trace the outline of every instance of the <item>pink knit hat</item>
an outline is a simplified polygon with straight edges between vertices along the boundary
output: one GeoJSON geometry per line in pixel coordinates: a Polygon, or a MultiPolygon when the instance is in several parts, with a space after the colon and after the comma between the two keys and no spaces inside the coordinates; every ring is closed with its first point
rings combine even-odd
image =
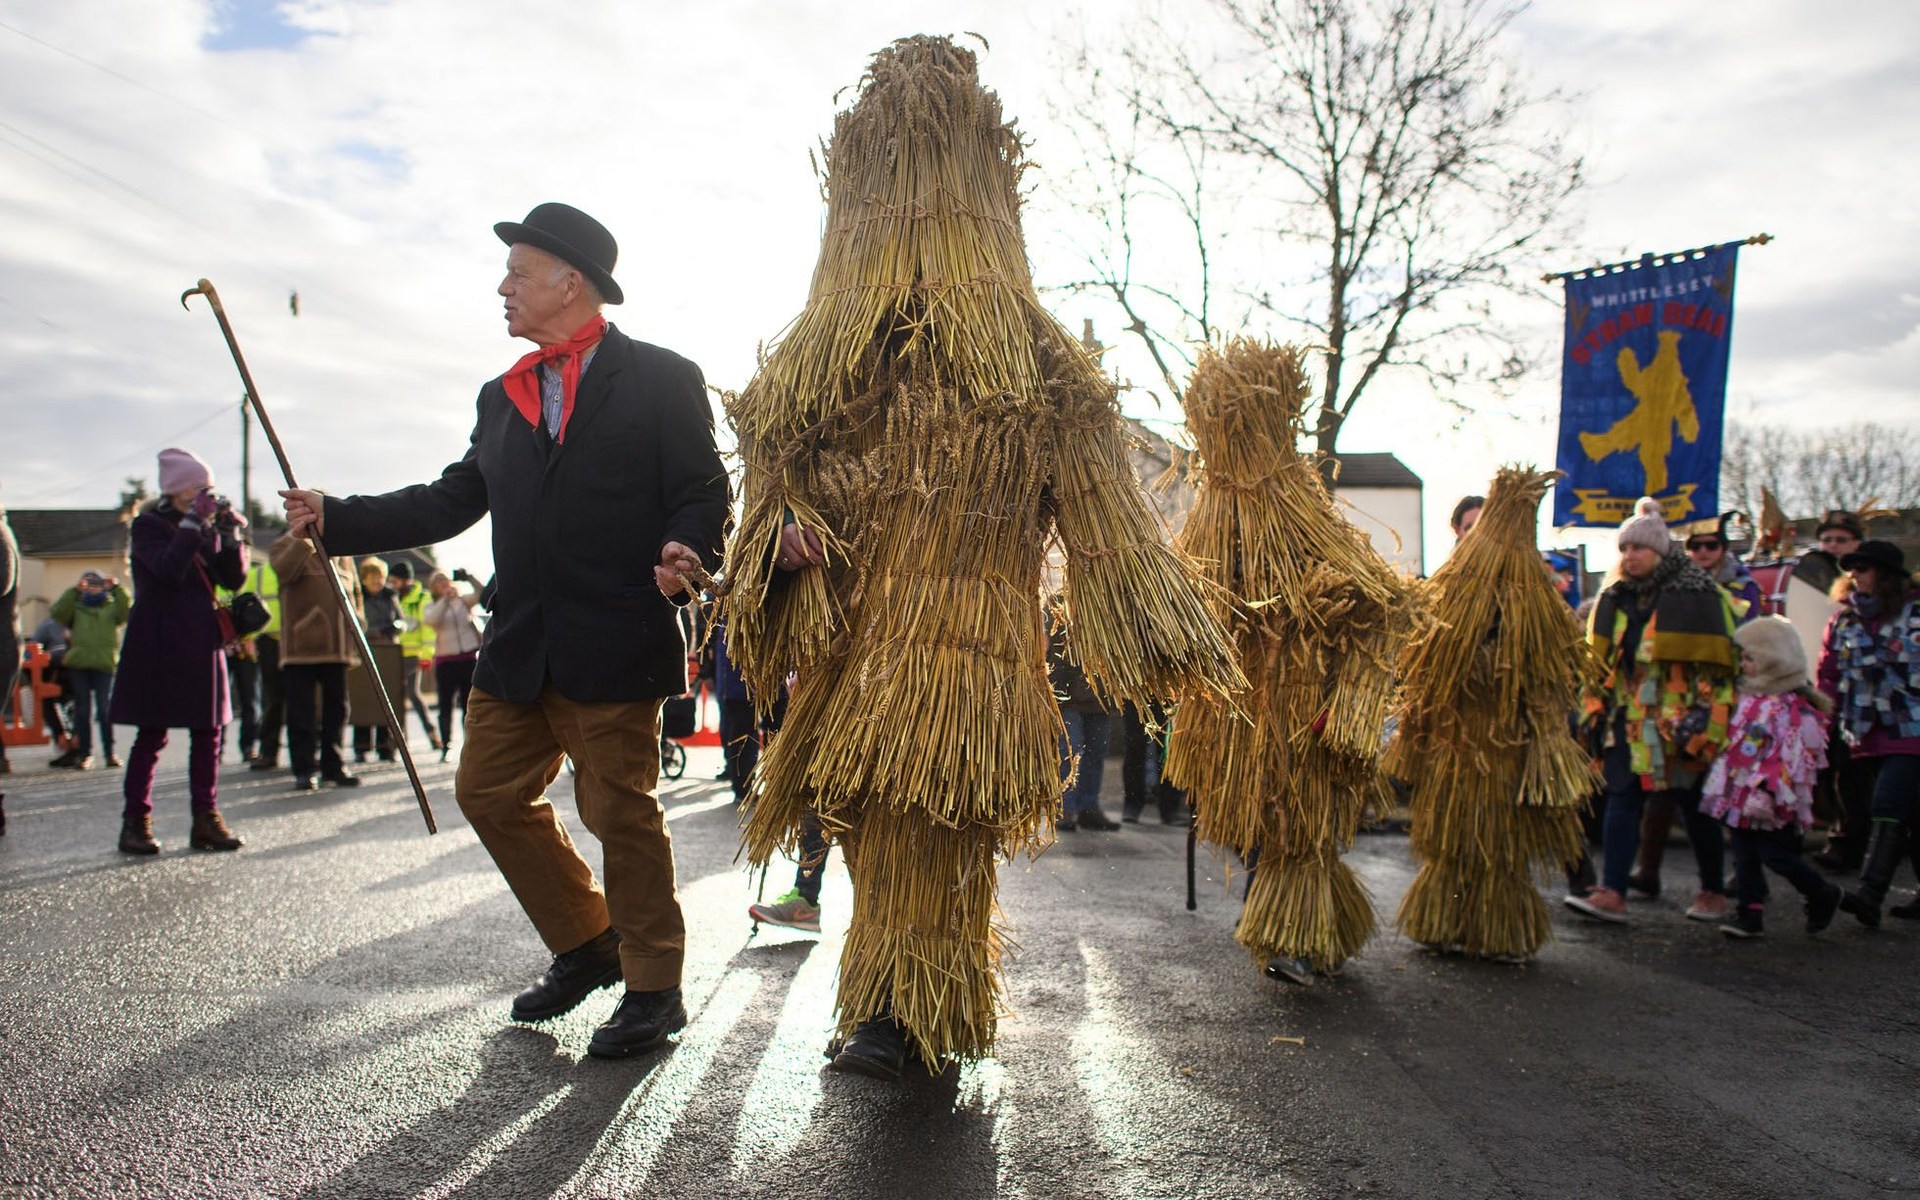
{"type": "Polygon", "coordinates": [[[184,491],[210,487],[214,484],[211,469],[192,452],[179,448],[166,448],[158,454],[159,490],[162,495],[172,496],[184,491]]]}

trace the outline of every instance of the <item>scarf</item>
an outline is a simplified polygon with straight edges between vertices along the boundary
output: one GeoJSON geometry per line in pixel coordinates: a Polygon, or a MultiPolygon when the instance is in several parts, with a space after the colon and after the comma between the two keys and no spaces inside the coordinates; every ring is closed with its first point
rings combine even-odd
{"type": "Polygon", "coordinates": [[[1601,593],[1590,627],[1593,649],[1610,663],[1618,648],[1614,645],[1615,615],[1635,600],[1650,595],[1655,609],[1651,623],[1657,631],[1656,653],[1658,661],[1716,666],[1731,674],[1738,666],[1725,594],[1710,577],[1687,558],[1685,551],[1676,544],[1644,579],[1623,578],[1601,593]]]}
{"type": "Polygon", "coordinates": [[[564,444],[565,431],[573,410],[580,377],[583,352],[603,337],[608,325],[604,316],[597,314],[572,334],[566,342],[540,348],[518,360],[501,378],[507,395],[524,418],[536,428],[542,427],[542,410],[537,368],[562,357],[567,359],[561,370],[563,397],[561,423],[554,440],[564,444]]]}

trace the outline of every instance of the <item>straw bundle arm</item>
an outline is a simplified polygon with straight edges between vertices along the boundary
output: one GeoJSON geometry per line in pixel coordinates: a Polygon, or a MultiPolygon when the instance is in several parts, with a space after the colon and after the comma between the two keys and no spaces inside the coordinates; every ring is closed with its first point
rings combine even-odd
{"type": "Polygon", "coordinates": [[[1313,464],[1297,450],[1309,387],[1297,350],[1239,339],[1201,357],[1184,400],[1197,453],[1194,474],[1199,498],[1176,544],[1217,583],[1218,607],[1232,634],[1246,685],[1229,698],[1197,693],[1183,697],[1169,742],[1167,776],[1194,798],[1200,838],[1237,856],[1259,852],[1259,865],[1236,936],[1256,958],[1306,957],[1320,970],[1331,970],[1358,951],[1375,928],[1372,908],[1360,881],[1339,858],[1354,836],[1363,811],[1384,789],[1378,763],[1380,737],[1391,699],[1393,662],[1411,621],[1403,583],[1360,532],[1342,518],[1313,464]]]}
{"type": "Polygon", "coordinates": [[[1046,673],[1040,576],[1057,515],[1069,555],[1069,603],[1092,676],[1113,696],[1170,695],[1175,687],[1228,690],[1234,674],[1225,635],[1158,531],[1125,459],[1113,385],[1033,295],[1019,221],[1020,138],[979,83],[973,56],[942,38],[910,37],[875,56],[854,105],[838,115],[826,158],[827,226],[807,305],[728,406],[745,470],[734,574],[724,601],[731,650],[761,701],[797,672],[784,726],[761,761],[742,841],[752,863],[794,848],[799,822],[811,812],[846,850],[857,900],[841,964],[839,1014],[843,1031],[890,1007],[928,1062],[988,1054],[1000,1001],[996,858],[1050,840],[1062,726],[1046,673]],[[827,563],[791,574],[776,569],[773,548],[788,520],[822,537],[827,563]]]}
{"type": "Polygon", "coordinates": [[[1428,585],[1434,624],[1408,647],[1402,663],[1404,690],[1388,768],[1413,787],[1411,846],[1422,867],[1399,909],[1398,924],[1411,939],[1476,955],[1530,956],[1550,937],[1551,923],[1533,877],[1576,860],[1581,850],[1578,811],[1594,785],[1593,767],[1569,731],[1586,657],[1576,620],[1549,580],[1535,545],[1538,506],[1555,474],[1511,466],[1498,472],[1478,523],[1428,585]]]}

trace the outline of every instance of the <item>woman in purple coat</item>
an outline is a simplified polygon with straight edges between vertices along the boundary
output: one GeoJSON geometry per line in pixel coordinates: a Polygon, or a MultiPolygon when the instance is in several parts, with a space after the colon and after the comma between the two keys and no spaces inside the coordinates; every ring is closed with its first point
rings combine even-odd
{"type": "Polygon", "coordinates": [[[134,603],[128,622],[111,709],[113,723],[137,726],[124,781],[125,808],[119,850],[133,854],[156,854],[160,848],[152,833],[152,790],[157,761],[173,727],[190,730],[189,781],[193,817],[190,842],[195,849],[236,850],[243,843],[227,829],[216,807],[216,785],[222,728],[232,719],[222,633],[215,611],[214,587],[241,588],[247,571],[246,543],[237,533],[243,521],[224,498],[213,493],[211,471],[191,452],[169,447],[158,455],[161,498],[139,512],[130,530],[134,603]]]}

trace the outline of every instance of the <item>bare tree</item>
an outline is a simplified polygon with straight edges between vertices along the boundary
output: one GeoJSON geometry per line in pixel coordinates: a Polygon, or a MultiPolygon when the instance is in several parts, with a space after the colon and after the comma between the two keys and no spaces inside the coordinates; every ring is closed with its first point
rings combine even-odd
{"type": "Polygon", "coordinates": [[[1382,371],[1401,367],[1422,373],[1449,404],[1469,384],[1504,392],[1530,365],[1529,356],[1492,303],[1500,293],[1541,295],[1535,275],[1566,201],[1582,184],[1583,164],[1546,115],[1562,96],[1528,89],[1504,54],[1501,37],[1519,10],[1473,0],[1207,0],[1210,25],[1176,28],[1164,15],[1123,30],[1113,45],[1078,47],[1069,66],[1066,114],[1090,160],[1070,199],[1094,218],[1097,237],[1081,248],[1091,270],[1065,287],[1112,298],[1154,357],[1171,391],[1185,346],[1214,337],[1222,324],[1277,323],[1321,349],[1322,383],[1314,430],[1319,451],[1331,455],[1345,421],[1382,371]],[[1189,249],[1146,261],[1140,252],[1148,240],[1189,249]]]}
{"type": "Polygon", "coordinates": [[[1896,509],[1920,507],[1920,454],[1913,449],[1920,430],[1864,422],[1826,428],[1796,429],[1748,421],[1729,421],[1723,441],[1721,476],[1722,505],[1758,514],[1762,507],[1761,488],[1771,491],[1788,517],[1817,516],[1831,508],[1855,509],[1870,502],[1896,509]]]}

